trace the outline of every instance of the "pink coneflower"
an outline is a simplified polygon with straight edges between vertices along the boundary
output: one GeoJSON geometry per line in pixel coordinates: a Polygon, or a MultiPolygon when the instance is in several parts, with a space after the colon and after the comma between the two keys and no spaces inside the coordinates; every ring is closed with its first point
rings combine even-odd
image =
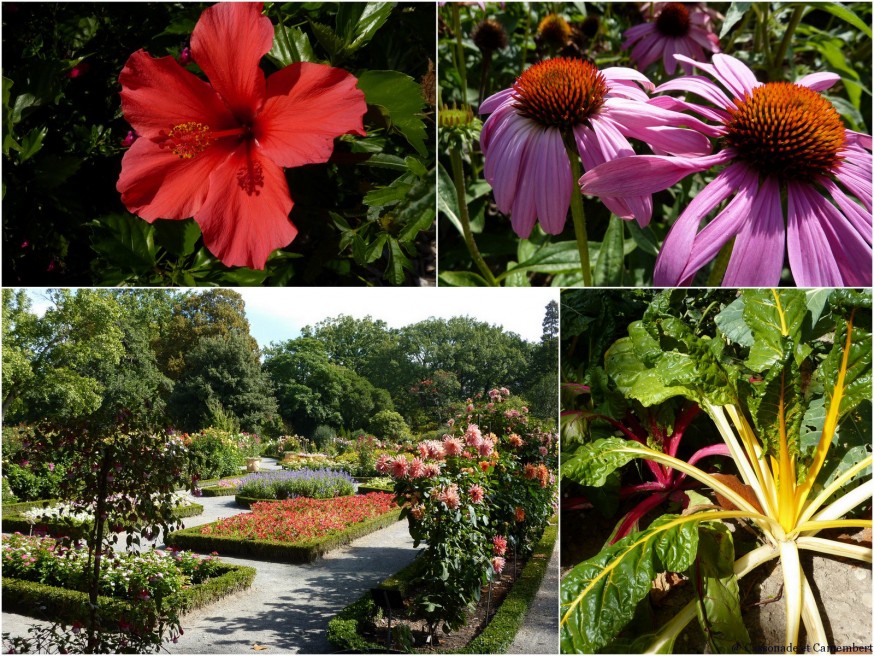
{"type": "MultiPolygon", "coordinates": [[[[659,152],[687,155],[703,155],[710,151],[709,141],[698,132],[677,127],[682,122],[691,125],[687,116],[645,103],[649,98],[637,85],[653,90],[653,84],[639,72],[629,68],[614,67],[600,70],[589,62],[577,59],[555,58],[537,63],[523,72],[512,87],[496,93],[482,103],[480,113],[492,115],[484,122],[480,140],[485,159],[484,176],[493,189],[498,210],[511,216],[512,228],[521,238],[528,238],[537,219],[548,234],[559,234],[564,227],[573,189],[570,164],[565,145],[566,141],[575,144],[585,170],[610,160],[635,154],[626,137],[634,137],[649,144],[659,152]]],[[[652,207],[650,196],[641,195],[635,198],[602,199],[612,212],[623,218],[636,217],[642,226],[648,223],[652,207]]]]}
{"type": "MultiPolygon", "coordinates": [[[[624,32],[625,41],[622,45],[623,50],[633,47],[630,56],[640,70],[644,71],[661,57],[667,75],[673,75],[676,69],[677,63],[673,56],[676,52],[698,61],[707,61],[707,52],[714,53],[720,52],[718,37],[712,31],[710,15],[702,9],[682,3],[658,3],[651,6],[653,21],[632,27],[624,32]]],[[[681,62],[681,66],[687,75],[692,72],[692,68],[687,62],[681,62]]]]}
{"type": "Polygon", "coordinates": [[[481,503],[484,499],[485,495],[485,491],[483,487],[477,484],[470,486],[469,493],[472,503],[477,504],[481,503]]]}
{"type": "Polygon", "coordinates": [[[460,455],[463,451],[464,446],[461,440],[452,436],[445,436],[443,442],[443,446],[446,456],[455,456],[460,455]]]}
{"type": "Polygon", "coordinates": [[[716,255],[729,239],[736,238],[723,282],[727,286],[775,286],[780,280],[787,244],[790,267],[797,285],[806,287],[871,286],[872,250],[872,137],[845,129],[834,106],[818,93],[840,79],[832,73],[813,73],[793,84],[785,82],[759,83],[749,68],[734,57],[715,54],[713,64],[694,64],[716,78],[730,94],[703,76],[681,78],[662,85],[659,90],[681,90],[695,93],[716,105],[716,109],[668,97],[657,99],[666,106],[687,108],[720,123],[715,129],[725,146],[720,153],[707,157],[642,156],[605,164],[581,177],[582,192],[607,195],[652,193],[667,188],[688,175],[719,165],[727,165],[692,201],[670,229],[656,263],[653,283],[661,287],[689,284],[697,271],[716,255]],[[699,222],[729,197],[727,205],[699,232],[699,222]],[[786,194],[786,223],[782,207],[782,193],[786,194]]]}

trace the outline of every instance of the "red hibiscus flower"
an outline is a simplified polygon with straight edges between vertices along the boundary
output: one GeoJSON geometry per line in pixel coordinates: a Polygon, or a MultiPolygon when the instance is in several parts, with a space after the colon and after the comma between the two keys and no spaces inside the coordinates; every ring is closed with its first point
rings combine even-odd
{"type": "Polygon", "coordinates": [[[340,69],[313,63],[295,63],[266,78],[258,62],[272,47],[274,29],[259,3],[229,3],[212,6],[203,12],[191,36],[191,56],[209,78],[209,84],[183,68],[173,57],[153,58],[141,49],[130,56],[120,75],[122,110],[139,137],[125,154],[117,187],[128,210],[146,220],[195,218],[202,231],[206,247],[226,265],[264,268],[269,253],[290,243],[298,232],[288,217],[293,205],[282,168],[326,162],[332,154],[334,137],[349,133],[364,136],[362,117],[366,110],[363,92],[356,88],[357,78],[340,69]]]}

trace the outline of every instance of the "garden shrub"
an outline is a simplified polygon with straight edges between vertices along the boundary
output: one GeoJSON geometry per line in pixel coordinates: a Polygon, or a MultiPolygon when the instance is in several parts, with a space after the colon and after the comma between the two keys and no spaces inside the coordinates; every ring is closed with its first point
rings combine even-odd
{"type": "Polygon", "coordinates": [[[197,433],[183,438],[188,449],[189,471],[191,475],[201,479],[218,478],[237,474],[245,464],[245,459],[236,441],[229,432],[213,428],[209,428],[197,433]]]}
{"type": "Polygon", "coordinates": [[[293,471],[262,472],[248,475],[242,478],[237,492],[238,496],[261,500],[279,500],[299,496],[322,499],[354,494],[354,481],[348,474],[327,469],[314,470],[305,468],[293,471]]]}
{"type": "Polygon", "coordinates": [[[17,502],[19,499],[12,491],[7,479],[4,475],[2,478],[2,504],[8,504],[17,502]]]}
{"type": "Polygon", "coordinates": [[[331,427],[327,425],[318,425],[312,434],[312,439],[319,451],[325,453],[333,453],[335,450],[334,442],[337,437],[336,431],[331,427]]]}
{"type": "Polygon", "coordinates": [[[20,500],[26,501],[55,498],[59,496],[60,484],[64,477],[66,470],[62,465],[53,463],[45,463],[33,464],[23,461],[25,464],[10,463],[4,467],[4,475],[13,494],[20,500]]]}
{"type": "Polygon", "coordinates": [[[378,437],[383,440],[397,441],[398,442],[409,439],[411,436],[410,430],[405,421],[402,415],[395,411],[386,409],[378,412],[371,417],[369,424],[369,430],[378,437]]]}

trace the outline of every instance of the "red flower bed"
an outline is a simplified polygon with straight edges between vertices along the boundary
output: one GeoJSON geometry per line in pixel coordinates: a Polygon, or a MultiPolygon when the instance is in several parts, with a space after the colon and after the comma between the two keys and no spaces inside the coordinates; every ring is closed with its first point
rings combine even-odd
{"type": "Polygon", "coordinates": [[[203,527],[200,534],[241,539],[271,540],[294,543],[322,537],[333,531],[341,531],[350,526],[386,513],[394,508],[393,495],[386,493],[371,493],[366,495],[321,499],[301,497],[280,501],[259,502],[252,505],[250,513],[237,515],[203,527]]]}

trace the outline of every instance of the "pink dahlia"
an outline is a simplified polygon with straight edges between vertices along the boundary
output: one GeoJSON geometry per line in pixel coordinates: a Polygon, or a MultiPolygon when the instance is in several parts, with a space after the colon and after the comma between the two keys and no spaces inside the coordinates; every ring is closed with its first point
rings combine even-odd
{"type": "Polygon", "coordinates": [[[495,555],[502,556],[506,553],[507,548],[508,544],[506,538],[501,535],[495,535],[492,540],[495,555]]]}
{"type": "MultiPolygon", "coordinates": [[[[585,171],[606,161],[635,154],[627,138],[632,137],[648,143],[658,152],[679,155],[699,155],[709,153],[709,141],[696,131],[675,127],[683,124],[692,126],[696,122],[681,114],[646,103],[648,96],[637,85],[652,90],[654,85],[639,72],[629,68],[614,67],[601,70],[589,62],[577,59],[555,58],[537,63],[525,70],[512,87],[494,94],[482,103],[479,112],[490,115],[483,125],[480,142],[485,159],[484,176],[493,189],[499,211],[510,215],[513,228],[519,237],[528,238],[537,219],[548,234],[559,234],[564,227],[574,186],[565,143],[573,144],[579,153],[585,171]]],[[[601,199],[612,212],[623,218],[636,218],[643,226],[648,223],[652,209],[651,196],[642,194],[636,197],[601,199]]]]}
{"type": "Polygon", "coordinates": [[[469,493],[472,503],[477,504],[481,503],[484,499],[485,495],[485,491],[483,487],[477,484],[470,486],[469,493]]]}
{"type": "Polygon", "coordinates": [[[443,448],[447,456],[457,456],[461,454],[464,446],[461,440],[455,437],[446,435],[444,438],[443,443],[443,448]]]}
{"type": "Polygon", "coordinates": [[[408,462],[405,456],[399,455],[389,461],[388,465],[391,476],[398,478],[402,478],[407,474],[408,468],[408,462]]]}
{"type": "MultiPolygon", "coordinates": [[[[661,57],[667,75],[673,75],[678,64],[673,55],[677,53],[698,61],[706,61],[707,52],[714,53],[720,52],[718,38],[712,29],[710,15],[703,9],[682,3],[653,3],[649,8],[652,15],[652,20],[626,30],[623,35],[626,39],[622,46],[623,50],[632,47],[630,57],[642,72],[661,57]]],[[[686,62],[681,62],[681,66],[687,75],[692,73],[692,66],[686,62]]]]}
{"type": "Polygon", "coordinates": [[[499,556],[495,556],[492,560],[492,566],[496,574],[501,574],[504,568],[506,563],[505,558],[499,556]]]}
{"type": "Polygon", "coordinates": [[[442,502],[450,509],[457,509],[460,505],[460,498],[457,485],[451,483],[451,485],[441,488],[437,496],[437,501],[442,502]]]}
{"type": "Polygon", "coordinates": [[[412,479],[424,477],[425,475],[425,464],[422,459],[418,457],[414,457],[410,463],[409,470],[409,475],[412,479]]]}
{"type": "Polygon", "coordinates": [[[424,474],[426,478],[434,478],[440,475],[441,472],[439,464],[435,463],[427,463],[425,466],[425,470],[424,474]]]}
{"type": "Polygon", "coordinates": [[[477,448],[482,441],[482,434],[477,424],[469,424],[464,434],[466,444],[477,448]]]}
{"type": "Polygon", "coordinates": [[[608,163],[581,176],[582,192],[611,197],[618,195],[636,196],[665,189],[688,175],[722,164],[726,167],[694,198],[669,231],[655,265],[654,284],[662,287],[689,284],[696,273],[731,239],[735,239],[723,283],[727,286],[775,286],[780,280],[786,249],[795,284],[807,287],[872,286],[872,137],[846,129],[833,105],[817,92],[832,86],[840,77],[831,73],[813,73],[794,83],[783,82],[759,83],[748,67],[732,56],[714,55],[713,64],[696,63],[677,55],[713,76],[725,89],[703,76],[680,78],[662,85],[658,91],[679,90],[694,93],[716,106],[707,107],[665,96],[654,101],[665,106],[686,108],[716,122],[715,133],[725,146],[719,153],[706,157],[641,156],[608,163]],[[698,224],[725,200],[727,205],[699,232],[698,224]],[[785,216],[782,198],[786,198],[785,216]]]}

